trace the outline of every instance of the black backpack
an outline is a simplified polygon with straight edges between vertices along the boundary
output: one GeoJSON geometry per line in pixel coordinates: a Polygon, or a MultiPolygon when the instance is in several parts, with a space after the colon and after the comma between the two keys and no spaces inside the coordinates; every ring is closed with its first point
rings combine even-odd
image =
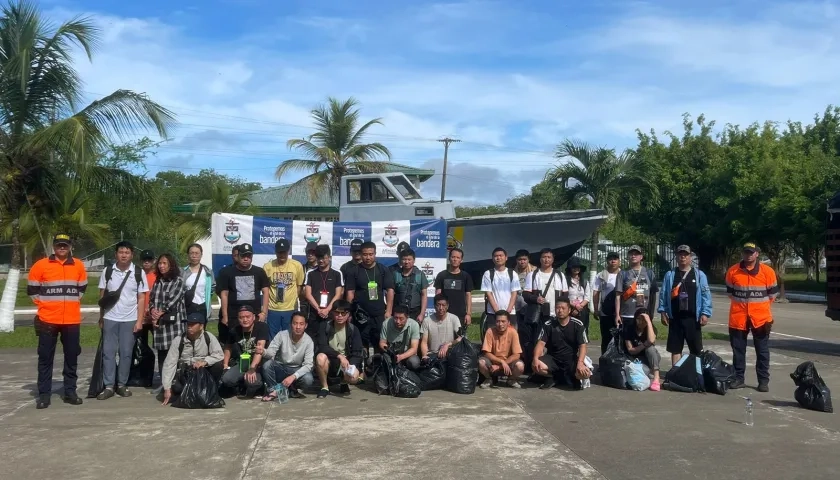
{"type": "MultiPolygon", "coordinates": [[[[513,269],[509,268],[507,268],[507,270],[509,277],[510,282],[512,283],[514,278],[514,273],[513,269]]],[[[492,289],[492,285],[494,280],[496,269],[492,268],[490,271],[491,290],[492,289]]],[[[486,292],[485,294],[485,311],[486,313],[488,303],[487,296],[486,292]]]]}

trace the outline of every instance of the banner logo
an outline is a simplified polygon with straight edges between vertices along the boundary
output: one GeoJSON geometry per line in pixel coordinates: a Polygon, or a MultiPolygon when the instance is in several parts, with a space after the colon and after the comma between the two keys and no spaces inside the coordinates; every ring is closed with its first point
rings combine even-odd
{"type": "Polygon", "coordinates": [[[235,244],[241,238],[241,234],[239,231],[239,223],[234,220],[235,219],[230,219],[225,225],[225,231],[224,238],[227,242],[231,244],[235,244]]]}
{"type": "Polygon", "coordinates": [[[313,242],[317,243],[321,240],[320,229],[320,225],[313,222],[306,225],[306,231],[304,235],[304,239],[308,242],[313,242]]]}
{"type": "Polygon", "coordinates": [[[399,242],[398,231],[397,227],[396,227],[391,224],[389,224],[384,230],[385,233],[382,240],[385,245],[389,247],[395,247],[399,242]]]}
{"type": "Polygon", "coordinates": [[[434,267],[428,262],[427,262],[421,267],[421,271],[428,277],[433,277],[434,275],[434,267]]]}

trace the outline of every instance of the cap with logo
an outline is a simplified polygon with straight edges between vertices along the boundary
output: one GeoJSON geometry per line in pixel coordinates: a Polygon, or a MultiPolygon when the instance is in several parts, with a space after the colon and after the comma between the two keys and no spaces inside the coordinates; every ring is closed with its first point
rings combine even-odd
{"type": "Polygon", "coordinates": [[[354,238],[350,243],[350,251],[352,252],[361,251],[361,247],[364,242],[362,239],[358,238],[354,238]]]}
{"type": "Polygon", "coordinates": [[[758,248],[755,243],[749,242],[748,242],[743,245],[743,251],[754,253],[758,251],[758,248]]]}
{"type": "Polygon", "coordinates": [[[148,250],[143,250],[140,255],[140,259],[143,260],[153,260],[156,258],[154,252],[151,250],[146,249],[148,250]]]}
{"type": "Polygon", "coordinates": [[[253,248],[251,244],[245,243],[240,245],[239,246],[238,251],[240,255],[244,255],[248,254],[253,255],[253,248]]]}
{"type": "Polygon", "coordinates": [[[401,253],[401,252],[410,248],[410,246],[407,242],[403,241],[398,244],[397,249],[396,248],[397,253],[401,253]]]}
{"type": "Polygon", "coordinates": [[[307,243],[305,247],[305,252],[316,251],[318,246],[318,242],[310,242],[312,241],[308,242],[307,243]]]}
{"type": "Polygon", "coordinates": [[[692,253],[691,248],[687,245],[681,245],[677,247],[676,252],[678,253],[683,252],[689,254],[691,254],[692,253]]]}
{"type": "Polygon", "coordinates": [[[322,258],[326,256],[330,256],[331,254],[331,250],[329,246],[327,245],[318,245],[315,253],[317,258],[322,258]]]}
{"type": "Polygon", "coordinates": [[[631,245],[628,250],[628,252],[638,251],[640,254],[643,254],[643,252],[642,248],[638,245],[631,245]]]}
{"type": "Polygon", "coordinates": [[[283,239],[281,238],[275,242],[275,252],[280,253],[282,253],[289,252],[290,248],[290,244],[288,240],[287,239],[283,239]]]}
{"type": "Polygon", "coordinates": [[[193,312],[188,315],[186,321],[188,323],[194,323],[207,324],[207,317],[205,314],[198,312],[193,312]]]}
{"type": "Polygon", "coordinates": [[[64,244],[69,245],[73,242],[71,242],[71,237],[67,234],[59,233],[61,234],[56,234],[53,239],[53,244],[64,244]]]}

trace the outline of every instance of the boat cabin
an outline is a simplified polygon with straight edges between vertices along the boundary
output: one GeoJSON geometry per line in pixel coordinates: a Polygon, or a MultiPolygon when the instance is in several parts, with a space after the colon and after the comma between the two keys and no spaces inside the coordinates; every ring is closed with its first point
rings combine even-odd
{"type": "Polygon", "coordinates": [[[354,221],[386,221],[420,219],[455,219],[454,204],[450,201],[439,202],[423,199],[415,185],[402,173],[372,173],[370,174],[353,174],[343,176],[341,181],[339,205],[339,220],[343,222],[354,221]]]}

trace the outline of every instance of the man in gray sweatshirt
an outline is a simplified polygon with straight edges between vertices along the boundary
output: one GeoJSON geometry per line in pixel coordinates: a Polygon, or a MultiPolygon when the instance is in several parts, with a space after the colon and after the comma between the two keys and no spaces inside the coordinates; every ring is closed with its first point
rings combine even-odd
{"type": "Polygon", "coordinates": [[[268,347],[264,349],[257,347],[257,353],[262,353],[264,361],[262,369],[264,380],[270,391],[262,400],[271,401],[277,397],[277,392],[272,388],[279,383],[288,389],[290,398],[306,398],[300,391],[312,386],[314,382],[312,372],[314,356],[314,342],[305,332],[307,325],[306,317],[298,311],[292,314],[290,330],[279,332],[272,340],[268,347]]]}
{"type": "Polygon", "coordinates": [[[184,386],[181,379],[182,375],[177,375],[179,371],[184,371],[189,368],[207,368],[215,380],[219,381],[223,373],[222,364],[224,352],[217,338],[204,330],[207,320],[207,316],[199,312],[194,312],[187,316],[187,329],[186,333],[174,339],[163,364],[162,371],[163,405],[169,404],[173,395],[179,395],[182,391],[184,386]]]}

